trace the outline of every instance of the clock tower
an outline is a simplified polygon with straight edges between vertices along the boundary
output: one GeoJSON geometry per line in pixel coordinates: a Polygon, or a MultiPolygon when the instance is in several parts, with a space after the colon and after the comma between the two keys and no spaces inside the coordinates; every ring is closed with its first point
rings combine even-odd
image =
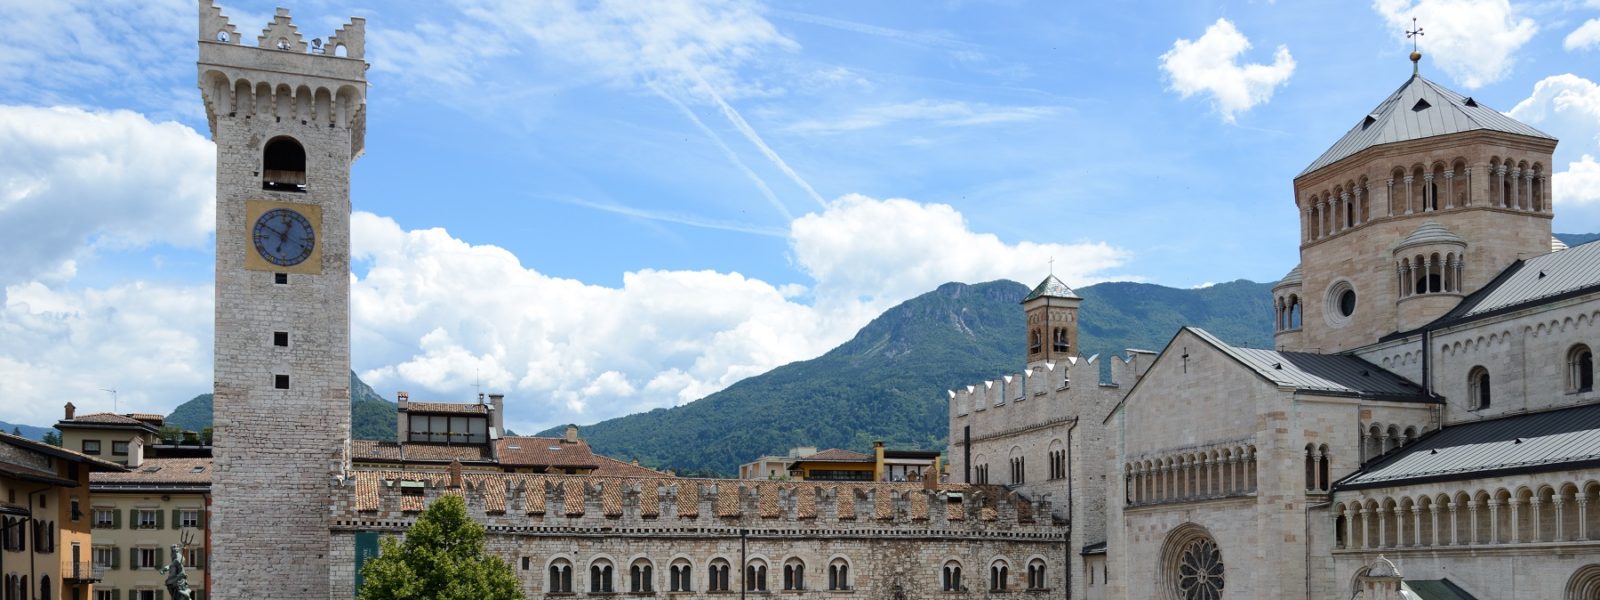
{"type": "Polygon", "coordinates": [[[198,77],[217,154],[214,415],[215,427],[211,575],[214,598],[329,598],[330,491],[346,469],[350,429],[350,332],[349,309],[350,237],[350,170],[364,146],[365,98],[364,21],[357,17],[325,39],[305,40],[282,8],[259,36],[243,37],[210,0],[200,0],[198,77]]]}

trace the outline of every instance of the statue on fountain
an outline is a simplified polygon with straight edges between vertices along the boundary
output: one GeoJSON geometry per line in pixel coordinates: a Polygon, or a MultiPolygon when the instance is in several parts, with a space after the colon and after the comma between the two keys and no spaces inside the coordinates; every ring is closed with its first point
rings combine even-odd
{"type": "Polygon", "coordinates": [[[172,600],[193,600],[193,593],[189,585],[185,571],[183,559],[184,552],[193,541],[193,535],[187,531],[181,534],[181,545],[175,544],[171,546],[171,564],[159,568],[158,572],[165,575],[165,586],[172,600]]]}

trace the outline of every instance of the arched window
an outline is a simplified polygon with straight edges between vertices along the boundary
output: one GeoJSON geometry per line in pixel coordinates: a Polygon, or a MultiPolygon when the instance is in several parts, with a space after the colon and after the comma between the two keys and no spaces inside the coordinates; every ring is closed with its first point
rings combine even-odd
{"type": "Polygon", "coordinates": [[[1325,444],[1320,446],[1318,450],[1319,458],[1319,489],[1322,491],[1328,491],[1330,486],[1330,480],[1329,447],[1325,444]]]}
{"type": "Polygon", "coordinates": [[[960,562],[952,560],[945,563],[942,572],[942,590],[949,592],[964,591],[961,579],[962,568],[960,562]]]}
{"type": "Polygon", "coordinates": [[[1069,350],[1068,333],[1066,328],[1055,328],[1053,338],[1053,352],[1066,352],[1069,350]]]}
{"type": "Polygon", "coordinates": [[[718,558],[712,560],[708,569],[708,591],[719,592],[726,592],[731,590],[730,583],[730,565],[725,559],[718,558]]]}
{"type": "Polygon", "coordinates": [[[746,591],[767,591],[767,567],[765,562],[760,560],[754,560],[746,565],[744,586],[746,591]]]}
{"type": "Polygon", "coordinates": [[[1030,332],[1029,354],[1039,354],[1042,350],[1042,338],[1040,330],[1035,329],[1030,332]]]}
{"type": "Polygon", "coordinates": [[[1003,560],[996,560],[991,564],[990,579],[990,591],[1005,591],[1007,588],[1007,582],[1009,575],[1007,563],[1003,560]]]}
{"type": "Polygon", "coordinates": [[[680,558],[673,561],[669,567],[669,590],[673,592],[683,592],[692,591],[692,568],[690,563],[685,559],[680,558]]]}
{"type": "Polygon", "coordinates": [[[1225,569],[1218,545],[1202,527],[1187,523],[1169,533],[1163,549],[1160,576],[1164,580],[1168,593],[1167,597],[1188,600],[1211,599],[1222,599],[1225,569]]]}
{"type": "Polygon", "coordinates": [[[644,593],[653,592],[653,566],[648,559],[637,559],[630,567],[630,592],[639,593],[644,593]]]}
{"type": "Polygon", "coordinates": [[[1490,375],[1486,368],[1478,366],[1470,370],[1468,376],[1469,391],[1468,396],[1473,408],[1479,410],[1489,408],[1491,401],[1491,394],[1490,375]]]}
{"type": "Polygon", "coordinates": [[[1567,389],[1571,392],[1587,392],[1593,389],[1593,360],[1592,353],[1586,345],[1580,344],[1569,350],[1567,361],[1567,389]]]}
{"type": "Polygon", "coordinates": [[[262,188],[266,190],[297,192],[304,192],[307,184],[307,164],[305,151],[297,141],[289,137],[277,137],[269,141],[264,148],[262,167],[262,188]]]}
{"type": "Polygon", "coordinates": [[[834,558],[829,562],[828,581],[828,589],[834,591],[851,589],[849,581],[849,563],[842,558],[834,558]]]}
{"type": "Polygon", "coordinates": [[[42,575],[40,581],[40,598],[43,600],[49,600],[54,598],[50,579],[48,575],[42,575]]]}
{"type": "Polygon", "coordinates": [[[1043,560],[1036,558],[1030,561],[1027,570],[1027,589],[1032,590],[1042,590],[1046,589],[1045,578],[1045,564],[1043,560]]]}
{"type": "Polygon", "coordinates": [[[797,558],[790,558],[785,562],[783,572],[783,590],[802,590],[806,589],[804,581],[804,562],[797,558]]]}
{"type": "Polygon", "coordinates": [[[550,563],[546,588],[549,593],[572,593],[572,564],[564,559],[558,559],[550,563]]]}
{"type": "Polygon", "coordinates": [[[600,559],[590,564],[589,593],[609,593],[614,592],[613,580],[614,572],[614,567],[608,560],[600,559]]]}
{"type": "Polygon", "coordinates": [[[1587,600],[1600,597],[1600,564],[1590,564],[1576,570],[1568,581],[1564,597],[1567,600],[1587,600]]]}

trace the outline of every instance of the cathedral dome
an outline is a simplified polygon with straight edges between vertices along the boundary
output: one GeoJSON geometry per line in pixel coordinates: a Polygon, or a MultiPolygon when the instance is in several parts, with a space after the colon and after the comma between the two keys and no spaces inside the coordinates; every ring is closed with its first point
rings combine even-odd
{"type": "Polygon", "coordinates": [[[1463,246],[1467,245],[1465,240],[1431,219],[1423,224],[1395,246],[1395,251],[1411,247],[1432,244],[1449,244],[1463,246]]]}
{"type": "Polygon", "coordinates": [[[1280,287],[1292,285],[1298,285],[1302,283],[1303,279],[1301,266],[1298,263],[1294,268],[1281,278],[1279,282],[1273,287],[1280,287]]]}

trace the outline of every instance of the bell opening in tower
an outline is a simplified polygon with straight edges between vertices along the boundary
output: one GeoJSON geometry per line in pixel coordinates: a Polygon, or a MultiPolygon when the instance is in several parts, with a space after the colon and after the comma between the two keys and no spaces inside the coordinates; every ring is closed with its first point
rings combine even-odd
{"type": "Polygon", "coordinates": [[[306,172],[306,156],[303,148],[294,138],[278,137],[269,141],[265,147],[263,155],[262,189],[266,190],[296,192],[305,192],[307,183],[306,172]]]}

